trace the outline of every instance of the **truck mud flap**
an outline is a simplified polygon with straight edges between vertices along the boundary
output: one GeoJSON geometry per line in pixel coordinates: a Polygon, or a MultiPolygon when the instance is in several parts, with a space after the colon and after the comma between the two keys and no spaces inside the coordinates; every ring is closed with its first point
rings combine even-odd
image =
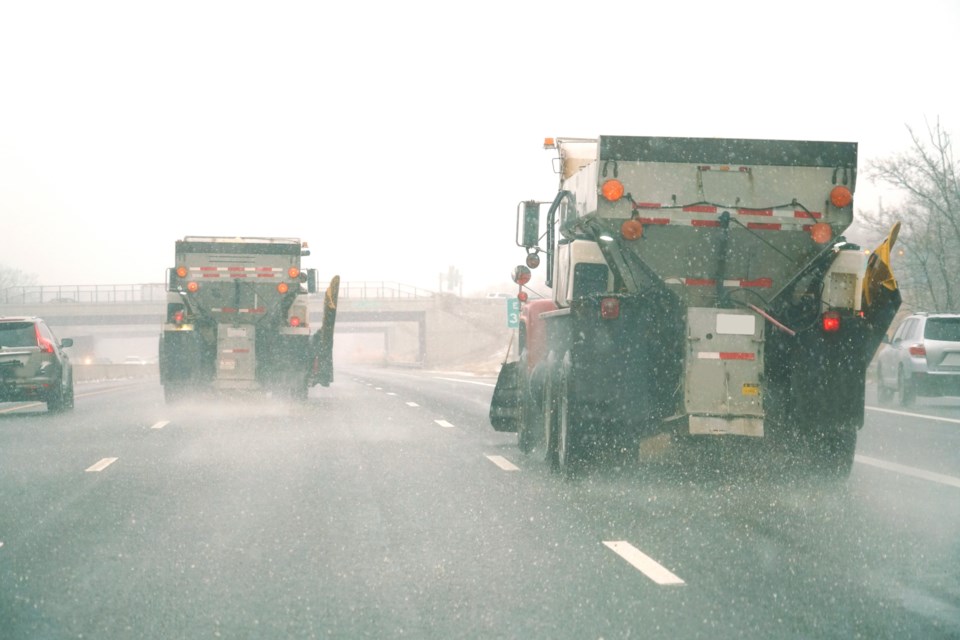
{"type": "Polygon", "coordinates": [[[332,352],[339,291],[340,277],[334,275],[324,295],[323,314],[320,330],[311,336],[311,348],[313,353],[312,366],[308,379],[311,385],[319,384],[325,387],[330,385],[333,380],[333,369],[332,352]]]}
{"type": "Polygon", "coordinates": [[[491,424],[497,432],[517,432],[521,413],[521,408],[519,404],[520,361],[514,361],[502,365],[492,397],[489,415],[491,424]]]}

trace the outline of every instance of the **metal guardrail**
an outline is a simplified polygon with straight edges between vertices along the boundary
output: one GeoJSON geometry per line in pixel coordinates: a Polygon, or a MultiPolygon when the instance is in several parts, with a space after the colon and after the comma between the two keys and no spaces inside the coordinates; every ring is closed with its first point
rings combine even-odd
{"type": "MultiPolygon", "coordinates": [[[[10,287],[0,291],[0,304],[44,304],[162,302],[166,300],[166,286],[163,282],[142,284],[93,285],[30,285],[10,287]]],[[[414,286],[394,282],[380,281],[360,281],[356,282],[341,282],[339,292],[340,298],[360,299],[403,299],[430,298],[436,296],[435,292],[414,286]]],[[[322,296],[326,286],[324,280],[320,280],[321,292],[317,294],[322,296]]]]}

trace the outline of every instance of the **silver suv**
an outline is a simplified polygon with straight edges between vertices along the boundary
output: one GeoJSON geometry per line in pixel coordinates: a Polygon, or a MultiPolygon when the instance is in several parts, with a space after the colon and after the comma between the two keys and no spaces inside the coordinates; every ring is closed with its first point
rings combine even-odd
{"type": "Polygon", "coordinates": [[[887,341],[878,357],[877,372],[878,395],[881,402],[890,402],[896,393],[902,406],[912,405],[917,396],[960,396],[960,314],[937,314],[917,313],[906,318],[898,327],[891,340],[887,341]]]}
{"type": "Polygon", "coordinates": [[[74,405],[74,394],[72,368],[69,356],[62,350],[73,345],[73,339],[58,340],[43,320],[36,317],[1,317],[0,322],[0,402],[33,400],[46,402],[49,411],[57,412],[72,409],[74,405]]]}

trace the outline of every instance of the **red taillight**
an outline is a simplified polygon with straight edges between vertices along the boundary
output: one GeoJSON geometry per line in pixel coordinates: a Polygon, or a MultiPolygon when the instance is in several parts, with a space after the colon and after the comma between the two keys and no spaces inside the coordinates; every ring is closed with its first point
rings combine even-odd
{"type": "Polygon", "coordinates": [[[185,316],[184,311],[180,310],[173,313],[173,322],[178,325],[183,324],[185,316]]]}
{"type": "Polygon", "coordinates": [[[35,329],[38,346],[42,352],[51,354],[54,353],[54,349],[53,345],[49,340],[42,336],[39,327],[39,325],[35,325],[35,329]]]}
{"type": "Polygon", "coordinates": [[[919,343],[909,346],[908,350],[911,356],[918,357],[926,357],[926,350],[924,344],[919,343]]]}
{"type": "Polygon", "coordinates": [[[822,321],[822,327],[824,332],[836,332],[840,330],[841,323],[839,314],[835,312],[827,312],[823,314],[822,321]]]}
{"type": "Polygon", "coordinates": [[[289,319],[289,323],[291,327],[299,327],[301,324],[301,319],[298,317],[294,316],[289,319]]]}
{"type": "Polygon", "coordinates": [[[620,302],[618,298],[602,298],[600,305],[600,313],[602,318],[608,320],[617,319],[620,314],[620,302]]]}

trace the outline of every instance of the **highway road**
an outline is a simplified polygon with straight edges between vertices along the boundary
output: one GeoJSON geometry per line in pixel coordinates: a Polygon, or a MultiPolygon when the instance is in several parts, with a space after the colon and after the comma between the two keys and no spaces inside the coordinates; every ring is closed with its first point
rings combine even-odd
{"type": "Polygon", "coordinates": [[[203,399],[167,407],[156,379],[80,384],[73,413],[49,416],[42,405],[0,404],[0,638],[960,638],[960,399],[922,400],[908,412],[870,402],[853,472],[845,484],[822,483],[769,470],[685,470],[671,447],[649,450],[644,457],[563,479],[535,457],[519,453],[513,436],[491,430],[486,414],[494,380],[459,373],[358,368],[340,371],[333,387],[312,389],[307,403],[292,406],[274,398],[203,399]]]}

